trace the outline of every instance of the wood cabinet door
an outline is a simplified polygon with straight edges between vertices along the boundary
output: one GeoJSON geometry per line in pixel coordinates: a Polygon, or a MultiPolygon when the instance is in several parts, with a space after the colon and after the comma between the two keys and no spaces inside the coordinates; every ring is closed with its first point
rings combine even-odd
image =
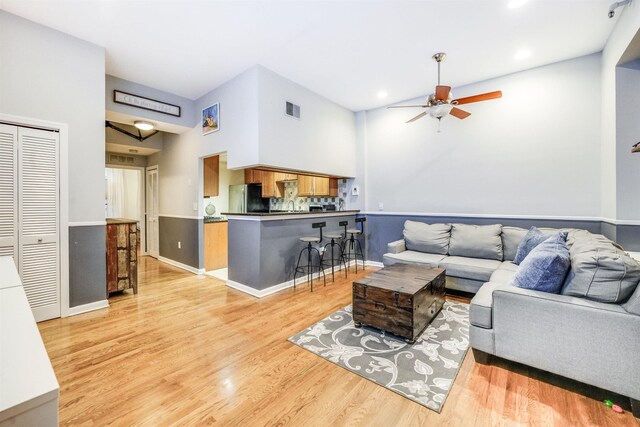
{"type": "Polygon", "coordinates": [[[338,179],[336,178],[329,178],[329,197],[338,197],[338,179]]]}
{"type": "Polygon", "coordinates": [[[219,156],[212,156],[204,159],[203,163],[204,195],[206,197],[211,197],[219,195],[219,156]]]}
{"type": "Polygon", "coordinates": [[[298,175],[297,174],[287,173],[286,172],[284,180],[290,181],[292,180],[296,180],[298,179],[298,175]]]}
{"type": "Polygon", "coordinates": [[[224,222],[218,222],[214,223],[204,223],[204,238],[205,244],[204,248],[205,266],[205,270],[209,271],[227,267],[228,261],[228,223],[224,222]]]}
{"type": "Polygon", "coordinates": [[[314,177],[314,196],[328,196],[329,194],[329,178],[323,177],[314,177]]]}
{"type": "Polygon", "coordinates": [[[298,196],[313,196],[314,194],[313,190],[314,184],[314,177],[306,175],[298,175],[298,196]]]}
{"type": "Polygon", "coordinates": [[[257,169],[249,168],[251,169],[246,169],[244,170],[245,176],[245,184],[261,184],[262,182],[262,175],[263,171],[257,169]]]}
{"type": "Polygon", "coordinates": [[[277,197],[274,190],[276,185],[275,184],[275,176],[274,172],[268,171],[260,171],[262,178],[262,197],[264,198],[277,197]]]}

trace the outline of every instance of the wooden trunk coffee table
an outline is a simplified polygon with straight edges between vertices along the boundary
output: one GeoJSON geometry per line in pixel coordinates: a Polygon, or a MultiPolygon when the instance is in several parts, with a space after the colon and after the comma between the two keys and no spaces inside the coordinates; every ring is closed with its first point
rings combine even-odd
{"type": "Polygon", "coordinates": [[[443,307],[445,299],[445,269],[411,265],[396,264],[385,268],[353,282],[353,319],[356,327],[371,326],[405,338],[409,343],[413,343],[443,307]]]}

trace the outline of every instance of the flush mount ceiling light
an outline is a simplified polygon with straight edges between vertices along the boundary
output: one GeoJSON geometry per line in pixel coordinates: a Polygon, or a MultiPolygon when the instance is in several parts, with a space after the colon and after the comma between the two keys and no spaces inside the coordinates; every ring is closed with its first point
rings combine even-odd
{"type": "Polygon", "coordinates": [[[508,2],[508,8],[514,9],[523,6],[529,0],[512,0],[508,2]]]}
{"type": "Polygon", "coordinates": [[[145,130],[146,131],[151,130],[155,127],[154,126],[152,123],[144,121],[135,121],[134,124],[135,127],[141,130],[145,130]]]}
{"type": "Polygon", "coordinates": [[[519,60],[523,60],[528,58],[531,56],[531,52],[530,51],[526,49],[523,49],[519,51],[514,55],[514,59],[519,60]]]}
{"type": "Polygon", "coordinates": [[[385,99],[388,95],[388,94],[386,91],[382,90],[379,91],[378,91],[376,95],[378,99],[385,99]]]}

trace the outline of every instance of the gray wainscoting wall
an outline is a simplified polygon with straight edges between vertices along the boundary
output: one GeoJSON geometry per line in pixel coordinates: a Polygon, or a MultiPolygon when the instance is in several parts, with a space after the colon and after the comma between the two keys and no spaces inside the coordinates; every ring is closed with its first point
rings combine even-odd
{"type": "Polygon", "coordinates": [[[70,308],[107,299],[106,286],[106,236],[105,225],[97,225],[93,226],[69,226],[69,296],[70,308]]]}
{"type": "Polygon", "coordinates": [[[164,216],[159,216],[159,255],[163,257],[197,269],[201,268],[201,261],[203,258],[201,255],[202,245],[199,243],[203,228],[203,221],[196,218],[180,218],[164,216]],[[178,242],[181,242],[181,249],[178,248],[178,242]]]}
{"type": "Polygon", "coordinates": [[[387,243],[403,238],[403,227],[406,220],[418,221],[428,223],[459,223],[485,225],[490,224],[498,224],[528,228],[532,226],[558,228],[582,228],[594,233],[600,233],[621,244],[627,251],[640,251],[640,226],[614,225],[601,221],[563,220],[521,219],[459,217],[414,215],[389,215],[368,213],[365,228],[367,243],[367,260],[381,262],[383,254],[387,252],[387,243]]]}

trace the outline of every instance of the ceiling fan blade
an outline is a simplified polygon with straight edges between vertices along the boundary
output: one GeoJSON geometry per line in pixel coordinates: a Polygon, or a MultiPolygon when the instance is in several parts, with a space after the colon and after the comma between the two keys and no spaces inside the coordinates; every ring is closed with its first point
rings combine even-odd
{"type": "Polygon", "coordinates": [[[401,105],[397,106],[388,106],[387,109],[396,108],[419,108],[417,107],[423,108],[427,108],[430,106],[426,105],[401,105]]]}
{"type": "Polygon", "coordinates": [[[427,115],[427,112],[423,112],[419,114],[406,122],[406,123],[410,123],[415,121],[427,115]]]}
{"type": "Polygon", "coordinates": [[[436,86],[435,96],[436,100],[439,100],[446,101],[448,97],[451,90],[451,86],[436,86]]]}
{"type": "Polygon", "coordinates": [[[492,92],[486,93],[462,98],[452,101],[455,105],[460,105],[477,102],[500,98],[502,97],[502,91],[496,91],[492,92]]]}
{"type": "Polygon", "coordinates": [[[459,119],[464,119],[471,115],[471,113],[469,113],[461,109],[454,107],[453,107],[449,113],[451,115],[459,119]]]}

